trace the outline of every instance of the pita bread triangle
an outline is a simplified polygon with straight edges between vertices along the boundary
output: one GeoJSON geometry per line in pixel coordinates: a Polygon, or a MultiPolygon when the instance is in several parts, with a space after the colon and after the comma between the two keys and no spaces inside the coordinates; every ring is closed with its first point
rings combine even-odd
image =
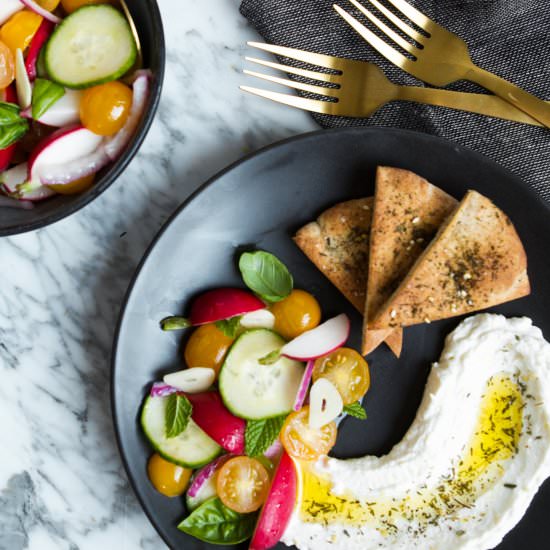
{"type": "Polygon", "coordinates": [[[369,323],[369,329],[381,329],[390,327],[407,326],[470,313],[528,295],[530,291],[525,250],[515,229],[508,217],[487,198],[475,191],[469,191],[456,209],[395,291],[369,323]]]}
{"type": "Polygon", "coordinates": [[[391,338],[401,344],[396,347],[396,356],[400,355],[402,340],[402,327],[371,330],[369,324],[400,283],[445,220],[457,206],[457,201],[446,193],[423,178],[407,170],[397,168],[380,166],[377,170],[375,187],[374,208],[370,240],[369,271],[367,281],[367,295],[363,331],[363,354],[368,354],[387,338],[391,338]]]}

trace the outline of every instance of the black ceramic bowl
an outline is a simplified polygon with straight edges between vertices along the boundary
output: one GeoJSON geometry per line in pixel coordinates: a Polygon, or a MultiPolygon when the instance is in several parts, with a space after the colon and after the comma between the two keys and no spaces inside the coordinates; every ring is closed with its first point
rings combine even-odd
{"type": "Polygon", "coordinates": [[[24,210],[0,207],[0,236],[14,235],[44,227],[72,214],[92,201],[110,186],[122,172],[137,152],[146,135],[154,117],[160,98],[165,66],[165,51],[164,36],[160,12],[156,0],[125,0],[137,28],[143,52],[144,66],[152,71],[153,78],[146,111],[132,139],[119,159],[102,170],[96,178],[95,184],[83,193],[72,195],[59,195],[41,202],[37,202],[32,210],[24,210]]]}

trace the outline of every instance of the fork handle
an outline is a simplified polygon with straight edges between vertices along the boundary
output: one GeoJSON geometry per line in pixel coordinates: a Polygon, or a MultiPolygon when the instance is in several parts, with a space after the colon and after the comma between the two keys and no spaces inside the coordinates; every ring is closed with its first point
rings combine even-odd
{"type": "Polygon", "coordinates": [[[493,95],[459,92],[452,91],[433,88],[425,88],[410,86],[403,86],[398,88],[398,93],[396,99],[450,108],[528,124],[542,126],[542,124],[527,114],[517,109],[509,103],[498,97],[493,95]]]}
{"type": "Polygon", "coordinates": [[[540,122],[546,127],[550,127],[550,106],[542,100],[512,83],[492,73],[474,65],[466,74],[464,78],[480,85],[531,116],[540,122]]]}

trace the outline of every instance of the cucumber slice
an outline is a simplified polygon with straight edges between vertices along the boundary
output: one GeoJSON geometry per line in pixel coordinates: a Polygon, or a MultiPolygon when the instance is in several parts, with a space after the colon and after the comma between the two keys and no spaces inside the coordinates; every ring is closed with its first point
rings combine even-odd
{"type": "Polygon", "coordinates": [[[165,434],[165,411],[167,398],[147,396],[142,410],[141,421],[142,427],[146,436],[155,450],[167,460],[188,468],[195,468],[200,467],[210,462],[222,452],[222,448],[214,441],[190,419],[187,428],[178,436],[168,439],[165,434]]]}
{"type": "Polygon", "coordinates": [[[89,87],[117,79],[123,75],[133,66],[137,53],[137,47],[130,27],[124,15],[112,6],[105,4],[84,6],[64,19],[52,34],[45,47],[45,67],[51,79],[66,87],[76,89],[89,87]]]}
{"type": "Polygon", "coordinates": [[[275,332],[265,329],[245,331],[233,344],[220,371],[219,384],[220,393],[225,405],[233,414],[246,419],[263,419],[289,413],[292,409],[304,370],[303,363],[283,357],[271,365],[261,365],[258,360],[284,345],[285,341],[275,332]]]}

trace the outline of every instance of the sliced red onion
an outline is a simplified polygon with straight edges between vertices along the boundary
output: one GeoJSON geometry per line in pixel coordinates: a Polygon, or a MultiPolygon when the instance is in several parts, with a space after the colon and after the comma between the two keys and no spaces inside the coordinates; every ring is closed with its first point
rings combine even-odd
{"type": "Polygon", "coordinates": [[[133,84],[133,98],[131,110],[127,120],[122,129],[113,136],[107,139],[105,145],[105,152],[111,160],[115,160],[120,154],[131,138],[144,112],[149,91],[150,72],[145,71],[137,76],[133,84]]]}
{"type": "Polygon", "coordinates": [[[206,482],[213,476],[218,468],[232,456],[230,455],[224,455],[219,457],[199,470],[193,480],[187,492],[189,497],[195,498],[199,491],[204,484],[206,482]]]}
{"type": "Polygon", "coordinates": [[[294,411],[299,411],[302,407],[306,398],[308,389],[310,383],[315,362],[314,360],[309,360],[306,365],[299,388],[295,401],[293,408],[294,411]]]}
{"type": "Polygon", "coordinates": [[[107,156],[103,143],[92,153],[84,157],[75,160],[69,163],[46,166],[41,170],[40,177],[40,181],[46,185],[63,185],[95,173],[109,163],[111,159],[107,156]]]}
{"type": "Polygon", "coordinates": [[[178,392],[177,389],[162,382],[155,382],[152,387],[150,391],[150,397],[165,397],[178,392]]]}
{"type": "Polygon", "coordinates": [[[33,202],[27,201],[14,199],[9,197],[0,195],[0,207],[4,207],[21,209],[28,210],[34,208],[33,202]]]}
{"type": "Polygon", "coordinates": [[[281,441],[278,439],[274,441],[274,443],[265,451],[264,456],[267,458],[271,460],[277,460],[280,456],[282,454],[283,448],[281,441]]]}
{"type": "Polygon", "coordinates": [[[33,0],[20,0],[22,4],[23,4],[32,11],[55,24],[61,23],[61,19],[45,9],[33,0]]]}

